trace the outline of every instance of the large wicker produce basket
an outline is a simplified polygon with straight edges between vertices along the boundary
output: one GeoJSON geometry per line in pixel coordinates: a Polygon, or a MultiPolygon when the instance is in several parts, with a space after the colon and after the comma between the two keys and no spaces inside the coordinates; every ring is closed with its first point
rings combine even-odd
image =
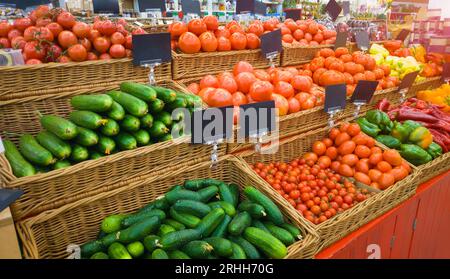
{"type": "Polygon", "coordinates": [[[334,46],[332,45],[306,46],[295,46],[283,44],[283,51],[281,57],[281,66],[285,66],[298,65],[304,63],[310,62],[314,57],[318,51],[324,48],[331,48],[334,46]]]}
{"type": "MultiPolygon", "coordinates": [[[[102,85],[113,84],[118,84],[125,80],[133,80],[135,81],[148,80],[149,68],[133,66],[131,57],[122,59],[88,61],[76,63],[51,63],[35,65],[0,67],[0,101],[29,97],[35,95],[40,95],[41,90],[62,89],[76,85],[81,88],[82,86],[88,90],[102,85]]],[[[155,77],[157,81],[166,80],[171,80],[171,67],[170,63],[165,63],[155,68],[155,77]]]]}
{"type": "MultiPolygon", "coordinates": [[[[70,167],[32,176],[19,178],[14,177],[8,165],[0,164],[0,175],[5,182],[4,188],[21,188],[25,194],[13,204],[11,208],[14,219],[19,220],[39,213],[43,211],[56,208],[68,203],[108,190],[116,188],[130,180],[136,179],[155,170],[182,163],[202,161],[209,161],[213,147],[206,145],[191,145],[189,137],[183,137],[175,140],[151,145],[128,151],[121,152],[95,160],[89,160],[70,167]]],[[[72,96],[87,93],[83,90],[71,89],[62,93],[57,93],[7,101],[0,104],[0,131],[21,134],[26,133],[37,134],[41,129],[37,112],[44,114],[56,114],[65,117],[71,110],[69,101],[72,96]]],[[[219,157],[225,154],[227,147],[223,144],[219,146],[219,157]]],[[[116,88],[114,84],[107,87],[98,88],[94,93],[116,88]]],[[[19,137],[9,134],[4,137],[17,143],[19,137]]],[[[168,81],[159,84],[168,87],[175,88],[175,83],[168,81]]]]}
{"type": "MultiPolygon", "coordinates": [[[[216,178],[231,183],[235,183],[242,187],[251,185],[261,189],[252,175],[241,169],[242,161],[232,157],[221,159],[216,168],[210,168],[208,162],[182,167],[178,167],[153,175],[146,177],[117,189],[85,198],[57,209],[49,210],[29,219],[16,223],[19,236],[23,245],[23,250],[25,258],[65,258],[70,255],[66,251],[69,244],[80,245],[95,238],[99,230],[101,221],[110,214],[127,213],[135,211],[167,192],[173,185],[180,184],[186,179],[205,178],[216,178]]],[[[287,202],[280,197],[272,196],[272,192],[264,192],[277,204],[287,218],[302,231],[303,239],[290,246],[287,258],[311,258],[317,251],[318,237],[313,233],[310,225],[303,226],[299,221],[294,209],[288,207],[287,202]]]]}
{"type": "MultiPolygon", "coordinates": [[[[256,50],[222,51],[224,52],[204,52],[193,54],[178,53],[174,51],[172,53],[172,71],[173,79],[177,80],[196,77],[202,77],[208,74],[216,74],[225,71],[230,71],[235,64],[240,61],[245,61],[250,63],[255,68],[265,68],[269,67],[269,60],[263,57],[260,50],[256,48],[256,50]]],[[[274,62],[276,67],[280,65],[280,59],[278,55],[274,62]]]]}
{"type": "MultiPolygon", "coordinates": [[[[377,194],[319,225],[310,224],[315,230],[320,237],[321,247],[325,247],[338,240],[353,231],[407,199],[414,194],[418,181],[414,179],[418,172],[414,168],[413,171],[408,177],[385,190],[377,194]]],[[[279,161],[288,162],[299,157],[305,152],[309,152],[314,141],[323,139],[327,134],[328,128],[322,128],[310,132],[289,138],[280,143],[278,151],[274,154],[259,154],[252,151],[246,151],[238,155],[241,159],[249,164],[253,164],[256,162],[268,162],[279,161]]],[[[282,198],[280,194],[273,189],[266,181],[253,172],[253,179],[258,182],[261,186],[265,187],[267,192],[271,192],[274,195],[282,198]]],[[[302,223],[310,223],[305,218],[298,213],[298,217],[302,223]]],[[[247,172],[252,171],[249,165],[247,165],[247,172]]]]}

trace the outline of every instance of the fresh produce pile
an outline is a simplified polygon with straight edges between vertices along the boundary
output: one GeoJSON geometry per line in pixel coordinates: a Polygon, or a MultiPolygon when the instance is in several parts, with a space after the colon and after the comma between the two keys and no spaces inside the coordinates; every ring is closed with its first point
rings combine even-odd
{"type": "Polygon", "coordinates": [[[450,85],[448,84],[443,84],[438,88],[430,90],[426,90],[418,92],[417,94],[417,98],[421,100],[425,101],[438,106],[440,110],[441,110],[447,113],[450,113],[450,85]]]}
{"type": "Polygon", "coordinates": [[[81,253],[83,258],[99,259],[130,259],[134,258],[155,259],[215,259],[220,258],[237,259],[284,258],[287,254],[287,246],[293,244],[297,238],[301,238],[301,233],[299,229],[285,221],[281,212],[275,204],[266,196],[254,187],[248,186],[243,190],[245,200],[239,201],[239,186],[235,184],[230,184],[214,179],[207,179],[186,180],[183,185],[176,185],[162,197],[150,203],[134,213],[128,214],[110,215],[103,220],[98,238],[81,246],[81,253]]]}
{"type": "Polygon", "coordinates": [[[224,26],[219,26],[217,17],[210,15],[200,19],[193,19],[187,23],[177,21],[169,25],[168,30],[171,34],[172,42],[172,49],[181,51],[189,54],[201,52],[228,51],[233,50],[256,49],[260,48],[260,36],[267,32],[273,31],[280,28],[282,33],[282,39],[284,43],[301,46],[309,46],[329,44],[334,44],[336,37],[336,31],[332,30],[327,30],[324,25],[319,24],[312,20],[302,21],[303,20],[294,21],[288,18],[284,23],[280,23],[277,18],[272,18],[264,22],[255,20],[246,27],[233,20],[224,26]]]}
{"type": "Polygon", "coordinates": [[[438,106],[429,104],[424,101],[415,98],[411,98],[397,106],[391,106],[386,99],[381,100],[377,105],[377,110],[368,111],[365,116],[358,119],[357,121],[362,131],[390,148],[394,148],[400,150],[401,156],[414,165],[421,165],[431,161],[449,150],[450,146],[450,116],[440,110],[438,106]]]}
{"type": "Polygon", "coordinates": [[[0,21],[0,47],[7,48],[21,49],[24,60],[27,64],[39,64],[49,62],[59,62],[63,63],[72,61],[77,62],[92,60],[131,57],[132,41],[132,34],[141,34],[146,33],[143,29],[134,27],[128,24],[124,19],[120,19],[115,22],[108,20],[95,19],[94,23],[90,25],[80,21],[76,21],[75,17],[69,12],[59,9],[51,9],[47,6],[39,6],[27,17],[14,20],[12,25],[5,21],[0,21]]]}
{"type": "Polygon", "coordinates": [[[201,105],[201,101],[195,96],[176,92],[162,87],[152,86],[129,82],[123,82],[120,86],[120,91],[110,91],[105,94],[76,96],[71,99],[71,104],[74,109],[67,119],[54,115],[40,115],[40,123],[44,129],[35,136],[24,134],[20,136],[19,151],[10,140],[4,140],[5,154],[16,177],[28,176],[43,172],[64,168],[77,163],[91,159],[95,159],[124,150],[130,150],[153,143],[171,140],[173,134],[183,135],[183,113],[172,115],[172,111],[177,108],[187,108],[191,113],[195,106],[201,105]]]}
{"type": "Polygon", "coordinates": [[[227,72],[222,73],[216,76],[212,75],[207,75],[201,79],[199,83],[192,83],[188,85],[188,89],[193,93],[201,97],[203,101],[211,107],[229,106],[231,105],[238,106],[244,104],[263,101],[274,100],[280,116],[312,108],[323,104],[324,100],[324,91],[317,86],[313,84],[311,77],[308,74],[293,67],[281,68],[270,68],[266,70],[258,69],[253,69],[252,65],[245,61],[241,61],[236,64],[233,69],[233,73],[227,72]]]}

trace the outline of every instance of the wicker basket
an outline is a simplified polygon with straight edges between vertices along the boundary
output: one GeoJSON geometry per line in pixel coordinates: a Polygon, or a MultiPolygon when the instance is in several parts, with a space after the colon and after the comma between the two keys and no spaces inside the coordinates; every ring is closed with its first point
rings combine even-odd
{"type": "Polygon", "coordinates": [[[419,185],[429,180],[434,177],[439,175],[449,170],[450,170],[450,152],[448,152],[437,158],[426,164],[418,166],[417,168],[420,172],[420,176],[417,179],[419,185]]]}
{"type": "Polygon", "coordinates": [[[168,32],[168,28],[169,24],[165,24],[161,25],[144,25],[142,28],[148,33],[155,33],[168,32]]]}
{"type": "MultiPolygon", "coordinates": [[[[0,101],[29,97],[44,89],[47,90],[56,89],[60,90],[67,87],[73,87],[75,84],[85,88],[86,92],[96,87],[109,84],[118,84],[125,80],[133,80],[135,81],[148,80],[149,69],[142,67],[133,66],[132,59],[128,58],[120,59],[78,62],[80,63],[52,63],[36,65],[0,67],[0,83],[2,88],[0,90],[0,101]]],[[[171,80],[171,67],[170,63],[165,63],[155,68],[155,76],[157,81],[166,80],[171,80]]]]}
{"type": "Polygon", "coordinates": [[[281,66],[286,66],[297,65],[309,62],[312,60],[318,51],[324,48],[331,48],[334,46],[332,45],[308,46],[294,46],[283,44],[283,51],[281,57],[281,66]]]}
{"type": "MultiPolygon", "coordinates": [[[[320,237],[321,247],[325,247],[343,237],[373,219],[382,214],[413,195],[418,184],[416,179],[417,171],[413,168],[413,172],[406,178],[385,190],[377,194],[336,216],[318,225],[313,225],[298,213],[298,218],[304,223],[309,223],[315,230],[320,237]]],[[[296,158],[309,151],[314,141],[323,139],[327,135],[328,128],[322,128],[310,132],[289,138],[281,143],[278,150],[275,154],[259,154],[252,151],[241,152],[238,157],[249,164],[257,162],[265,162],[282,161],[287,162],[296,158]]],[[[267,191],[281,198],[281,195],[277,192],[263,179],[253,171],[253,178],[260,185],[265,187],[267,191]]],[[[252,171],[249,165],[247,165],[247,172],[252,171]]]]}
{"type": "MultiPolygon", "coordinates": [[[[13,176],[8,165],[2,164],[0,168],[0,174],[5,182],[5,188],[21,188],[25,194],[13,204],[11,208],[14,220],[19,220],[39,213],[43,211],[56,208],[68,203],[111,189],[117,188],[122,184],[158,169],[164,168],[170,165],[190,162],[209,161],[212,150],[211,146],[201,145],[190,145],[188,136],[174,140],[151,145],[128,151],[121,152],[95,160],[89,160],[67,168],[27,177],[17,178],[13,176]]],[[[69,103],[70,97],[85,93],[83,90],[70,89],[64,93],[35,96],[18,100],[11,100],[0,106],[0,130],[19,134],[28,133],[35,134],[41,130],[36,111],[46,114],[55,114],[63,116],[67,115],[71,109],[69,103]]],[[[219,157],[225,154],[227,146],[223,144],[219,146],[219,157]]],[[[167,81],[159,84],[168,87],[173,87],[175,83],[167,81]]],[[[98,92],[115,88],[114,84],[104,88],[97,88],[98,92]]],[[[4,137],[17,143],[19,137],[13,136],[4,137]]]]}
{"type": "MultiPolygon", "coordinates": [[[[250,63],[255,68],[269,68],[269,60],[263,57],[260,50],[256,48],[256,50],[222,51],[224,52],[203,52],[195,54],[187,54],[172,52],[172,75],[175,80],[197,77],[202,77],[208,74],[216,74],[225,71],[229,71],[238,61],[245,61],[250,63]]],[[[274,60],[275,66],[280,66],[280,60],[279,56],[274,60]]]]}
{"type": "MultiPolygon", "coordinates": [[[[207,162],[184,168],[177,167],[154,176],[149,176],[120,188],[82,199],[78,201],[53,210],[49,210],[29,219],[16,223],[17,230],[23,245],[23,253],[26,258],[66,258],[68,254],[66,250],[69,244],[80,245],[95,238],[98,232],[101,221],[110,214],[127,213],[133,212],[167,192],[173,185],[182,183],[186,179],[203,178],[210,177],[237,184],[242,187],[248,185],[258,186],[252,176],[241,170],[241,160],[231,157],[221,159],[216,168],[210,168],[207,162]]],[[[295,211],[287,206],[287,202],[281,198],[269,196],[275,201],[286,217],[302,231],[304,238],[293,245],[289,249],[288,258],[311,258],[317,251],[318,238],[311,230],[311,226],[302,226],[298,220],[295,211]]]]}

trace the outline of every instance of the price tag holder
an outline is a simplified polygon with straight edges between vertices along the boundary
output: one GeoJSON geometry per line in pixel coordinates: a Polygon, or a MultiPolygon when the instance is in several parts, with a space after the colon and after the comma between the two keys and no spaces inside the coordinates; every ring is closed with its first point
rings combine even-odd
{"type": "Polygon", "coordinates": [[[409,34],[410,34],[410,30],[406,29],[402,29],[398,35],[397,34],[396,40],[405,41],[409,34]]]}
{"type": "Polygon", "coordinates": [[[211,156],[211,166],[214,166],[218,160],[218,147],[219,143],[232,138],[233,118],[233,106],[225,106],[227,107],[211,108],[194,111],[191,118],[191,144],[206,144],[214,146],[211,156]]]}
{"type": "Polygon", "coordinates": [[[370,46],[370,42],[369,35],[367,31],[358,31],[355,35],[356,41],[358,48],[364,52],[368,51],[370,46]]]}
{"type": "Polygon", "coordinates": [[[236,14],[249,13],[253,13],[255,10],[255,1],[253,0],[238,0],[240,1],[236,1],[236,14]]]}
{"type": "Polygon", "coordinates": [[[301,19],[302,12],[302,9],[287,9],[289,10],[285,10],[286,15],[285,16],[286,19],[294,19],[292,20],[296,21],[301,19]]]}
{"type": "Polygon", "coordinates": [[[238,121],[239,125],[239,139],[246,139],[244,138],[256,139],[255,150],[260,153],[261,149],[262,138],[267,135],[275,129],[276,110],[274,101],[268,101],[266,102],[261,102],[243,105],[239,106],[239,117],[238,121]]]}
{"type": "Polygon", "coordinates": [[[398,91],[401,95],[401,97],[400,101],[403,102],[405,99],[408,92],[410,88],[413,84],[416,78],[419,73],[419,71],[415,71],[417,72],[412,72],[405,75],[401,82],[399,86],[398,91]]]}
{"type": "Polygon", "coordinates": [[[181,0],[182,10],[183,14],[187,15],[188,14],[195,14],[199,16],[201,16],[200,2],[197,0],[181,0]]]}
{"type": "Polygon", "coordinates": [[[336,41],[335,43],[334,50],[335,50],[340,47],[346,47],[347,45],[348,35],[348,31],[344,31],[346,32],[338,32],[336,37],[336,41]]]}
{"type": "Polygon", "coordinates": [[[170,39],[171,41],[170,33],[154,33],[150,34],[132,35],[133,45],[133,64],[137,66],[141,66],[150,68],[149,77],[149,84],[155,84],[156,82],[154,72],[155,67],[161,64],[161,63],[170,62],[172,58],[170,39]]]}
{"type": "Polygon", "coordinates": [[[336,85],[330,85],[325,88],[325,96],[324,111],[329,114],[329,119],[328,124],[330,128],[334,126],[334,121],[333,119],[335,114],[344,109],[346,105],[346,84],[340,84],[336,85]]]}
{"type": "Polygon", "coordinates": [[[271,67],[275,67],[273,60],[280,54],[282,50],[281,29],[278,29],[271,32],[266,33],[261,36],[261,51],[263,56],[270,60],[270,65],[271,67]]]}
{"type": "Polygon", "coordinates": [[[445,63],[443,66],[442,78],[444,82],[449,83],[450,81],[450,63],[445,63]]]}
{"type": "Polygon", "coordinates": [[[325,8],[328,14],[331,18],[333,22],[335,21],[341,12],[342,11],[342,7],[334,0],[330,0],[326,6],[326,8],[325,8]]]}
{"type": "Polygon", "coordinates": [[[356,118],[359,114],[360,110],[362,106],[369,103],[372,98],[377,87],[379,82],[378,81],[374,81],[360,80],[357,85],[353,93],[351,98],[351,102],[356,106],[356,110],[354,115],[356,118]]]}
{"type": "Polygon", "coordinates": [[[19,189],[0,189],[0,212],[4,210],[6,208],[16,200],[23,194],[23,191],[19,189]]]}

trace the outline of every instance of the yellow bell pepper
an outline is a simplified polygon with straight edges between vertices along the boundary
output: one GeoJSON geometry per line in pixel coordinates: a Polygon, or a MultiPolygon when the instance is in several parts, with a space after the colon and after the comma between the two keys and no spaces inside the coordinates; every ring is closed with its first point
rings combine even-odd
{"type": "Polygon", "coordinates": [[[450,112],[450,85],[448,84],[443,84],[442,86],[436,89],[432,90],[427,90],[421,91],[417,93],[417,97],[420,99],[443,107],[444,108],[440,109],[446,112],[450,112]]]}
{"type": "Polygon", "coordinates": [[[426,128],[422,126],[417,128],[416,128],[409,136],[408,140],[424,149],[428,148],[428,147],[433,141],[433,137],[430,131],[426,128]]]}

